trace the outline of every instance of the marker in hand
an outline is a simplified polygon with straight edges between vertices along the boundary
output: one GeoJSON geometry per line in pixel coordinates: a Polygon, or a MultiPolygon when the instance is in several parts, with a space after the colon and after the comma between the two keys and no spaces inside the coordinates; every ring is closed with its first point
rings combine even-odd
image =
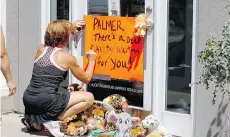
{"type": "MultiPolygon", "coordinates": [[[[88,61],[95,61],[96,59],[97,54],[92,50],[89,50],[89,51],[85,53],[85,55],[88,59],[88,61]]],[[[84,71],[86,71],[88,67],[88,64],[90,63],[88,63],[85,68],[84,71]]],[[[94,70],[95,72],[95,68],[96,64],[94,64],[94,70]]]]}
{"type": "Polygon", "coordinates": [[[92,50],[88,50],[90,51],[86,52],[85,56],[86,54],[86,56],[90,55],[94,55],[97,56],[97,54],[92,50]]]}
{"type": "MultiPolygon", "coordinates": [[[[95,61],[95,56],[97,56],[97,55],[93,50],[89,50],[89,51],[85,53],[85,55],[88,59],[88,61],[95,61]],[[90,56],[90,55],[96,55],[91,57],[90,56]]],[[[85,72],[87,70],[88,66],[88,64],[87,64],[84,70],[85,72]]],[[[95,64],[94,66],[94,71],[95,69],[95,64]]]]}

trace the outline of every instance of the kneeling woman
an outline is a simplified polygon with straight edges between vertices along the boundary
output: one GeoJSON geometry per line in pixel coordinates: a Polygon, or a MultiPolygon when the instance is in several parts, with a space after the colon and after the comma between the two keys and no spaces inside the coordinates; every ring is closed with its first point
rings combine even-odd
{"type": "Polygon", "coordinates": [[[67,75],[67,71],[70,70],[75,77],[79,80],[87,84],[91,79],[93,75],[93,71],[96,57],[96,53],[87,54],[88,62],[88,67],[86,71],[83,71],[77,63],[76,58],[67,52],[62,49],[67,46],[71,33],[73,33],[73,30],[80,30],[73,27],[77,27],[79,28],[84,27],[85,21],[78,21],[72,24],[67,21],[63,20],[58,20],[50,23],[46,29],[45,38],[45,44],[40,46],[37,51],[34,60],[34,66],[31,80],[29,85],[25,91],[23,97],[23,101],[25,108],[25,117],[23,121],[28,127],[35,129],[40,127],[36,126],[42,124],[56,137],[65,135],[60,132],[59,124],[58,120],[63,120],[71,115],[76,114],[85,110],[93,104],[94,100],[94,96],[89,92],[84,91],[74,92],[68,93],[70,92],[59,93],[58,88],[61,82],[65,79],[67,75]]]}

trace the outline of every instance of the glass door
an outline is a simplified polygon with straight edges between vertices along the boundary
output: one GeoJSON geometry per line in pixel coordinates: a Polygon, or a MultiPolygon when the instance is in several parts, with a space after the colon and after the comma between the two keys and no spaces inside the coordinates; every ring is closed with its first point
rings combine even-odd
{"type": "MultiPolygon", "coordinates": [[[[85,86],[88,91],[93,93],[96,101],[102,101],[106,97],[112,94],[119,94],[125,96],[129,102],[130,107],[140,109],[151,110],[152,106],[152,85],[150,84],[152,80],[152,64],[153,38],[153,34],[147,34],[145,42],[144,49],[142,53],[140,53],[144,55],[144,66],[143,64],[144,72],[144,82],[136,80],[128,80],[111,78],[101,77],[95,75],[92,80],[89,84],[85,86]],[[109,86],[110,87],[117,87],[112,89],[104,88],[109,86]]],[[[145,0],[88,0],[79,4],[77,1],[73,0],[71,1],[72,11],[72,20],[79,19],[83,19],[83,15],[102,16],[115,16],[130,17],[134,17],[139,14],[144,13],[147,5],[145,0]]],[[[84,32],[78,39],[73,41],[72,49],[72,53],[77,57],[79,63],[83,66],[83,62],[84,40],[84,32]]],[[[72,81],[79,82],[74,78],[72,76],[72,81]]],[[[153,4],[148,6],[153,7],[153,4]]]]}
{"type": "Polygon", "coordinates": [[[194,39],[195,35],[194,26],[194,21],[195,17],[193,16],[194,12],[194,0],[163,0],[159,1],[155,1],[156,8],[155,29],[155,35],[161,36],[157,38],[155,37],[156,46],[155,50],[155,54],[159,53],[157,56],[162,60],[156,59],[155,61],[155,71],[156,75],[160,74],[159,77],[156,77],[154,83],[155,90],[154,93],[156,93],[160,103],[155,107],[158,107],[155,112],[157,113],[167,130],[173,134],[173,135],[185,137],[192,137],[193,131],[193,122],[194,112],[193,108],[194,102],[194,88],[190,86],[191,81],[195,76],[194,65],[196,64],[194,60],[196,60],[194,39]]]}

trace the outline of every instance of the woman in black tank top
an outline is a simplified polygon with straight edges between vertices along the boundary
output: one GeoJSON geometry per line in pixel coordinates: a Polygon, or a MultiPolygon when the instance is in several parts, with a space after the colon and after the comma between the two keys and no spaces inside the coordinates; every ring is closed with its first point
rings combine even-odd
{"type": "Polygon", "coordinates": [[[85,110],[93,104],[94,98],[92,94],[86,91],[80,92],[76,92],[68,93],[70,92],[59,93],[58,88],[61,82],[66,78],[68,69],[70,69],[73,75],[82,82],[87,83],[91,80],[96,57],[96,53],[90,52],[93,54],[88,54],[89,65],[85,72],[81,69],[77,63],[76,58],[63,50],[63,48],[67,46],[69,38],[71,34],[76,32],[76,27],[81,28],[86,24],[82,21],[78,21],[72,24],[67,21],[63,20],[57,20],[49,24],[46,30],[45,37],[45,46],[41,45],[38,50],[35,58],[33,70],[32,77],[28,86],[24,93],[23,97],[23,101],[25,108],[25,118],[21,121],[27,126],[28,130],[40,129],[43,124],[55,137],[64,136],[64,134],[60,132],[59,124],[58,120],[63,120],[67,117],[85,110]]]}

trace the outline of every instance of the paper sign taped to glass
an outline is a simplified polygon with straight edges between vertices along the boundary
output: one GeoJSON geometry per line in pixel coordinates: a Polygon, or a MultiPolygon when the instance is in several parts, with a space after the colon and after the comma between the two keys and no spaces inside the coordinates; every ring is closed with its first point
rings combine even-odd
{"type": "MultiPolygon", "coordinates": [[[[143,62],[144,40],[144,30],[137,26],[141,26],[136,23],[137,17],[125,17],[103,16],[84,16],[84,20],[86,21],[85,44],[85,52],[92,50],[97,53],[97,58],[96,63],[95,70],[94,74],[99,75],[106,75],[111,77],[115,79],[130,80],[143,81],[144,77],[143,62]]],[[[84,68],[86,68],[88,62],[86,57],[84,57],[84,68]]]]}

